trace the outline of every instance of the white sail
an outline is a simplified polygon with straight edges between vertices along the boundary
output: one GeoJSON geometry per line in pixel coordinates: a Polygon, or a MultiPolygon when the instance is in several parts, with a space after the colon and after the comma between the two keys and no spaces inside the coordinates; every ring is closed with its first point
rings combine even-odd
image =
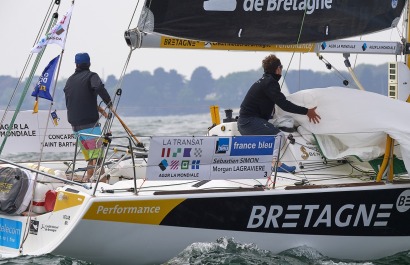
{"type": "MultiPolygon", "coordinates": [[[[317,111],[322,118],[320,124],[314,124],[309,122],[306,116],[287,113],[285,115],[290,115],[302,126],[309,131],[314,134],[322,151],[327,158],[336,159],[342,158],[346,156],[357,156],[363,160],[367,161],[378,157],[384,153],[386,134],[388,134],[400,144],[403,158],[407,169],[410,169],[410,126],[405,122],[410,116],[410,104],[383,96],[379,94],[340,87],[328,87],[301,91],[288,96],[288,99],[297,104],[309,107],[313,107],[318,106],[317,111]]],[[[278,116],[283,111],[279,109],[278,116]]]]}

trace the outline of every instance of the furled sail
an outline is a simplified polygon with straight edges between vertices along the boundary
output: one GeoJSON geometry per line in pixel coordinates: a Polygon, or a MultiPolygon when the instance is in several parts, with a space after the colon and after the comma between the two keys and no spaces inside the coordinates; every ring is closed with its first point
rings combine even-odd
{"type": "Polygon", "coordinates": [[[317,111],[321,118],[321,122],[317,124],[310,123],[306,116],[285,112],[278,107],[275,115],[281,116],[286,115],[290,116],[307,131],[314,134],[318,145],[327,159],[340,159],[347,156],[355,156],[364,161],[368,161],[376,158],[384,154],[386,135],[390,135],[400,146],[400,153],[399,158],[403,160],[406,168],[410,173],[410,126],[403,120],[407,120],[410,115],[410,104],[403,101],[397,100],[375,93],[341,87],[330,87],[326,88],[320,88],[303,90],[287,96],[289,100],[296,104],[308,107],[313,107],[317,106],[317,111]]]}
{"type": "Polygon", "coordinates": [[[139,22],[139,29],[148,32],[152,31],[159,34],[189,39],[198,40],[239,44],[256,44],[260,45],[273,44],[290,44],[316,42],[346,38],[370,33],[386,29],[396,25],[405,5],[406,0],[147,0],[139,22]]]}

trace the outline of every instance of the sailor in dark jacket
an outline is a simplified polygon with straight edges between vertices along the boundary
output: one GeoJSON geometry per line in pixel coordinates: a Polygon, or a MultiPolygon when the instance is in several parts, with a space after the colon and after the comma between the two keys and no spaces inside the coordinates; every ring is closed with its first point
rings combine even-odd
{"type": "MultiPolygon", "coordinates": [[[[251,86],[244,99],[240,107],[239,118],[237,123],[239,132],[243,135],[277,135],[284,137],[283,133],[271,123],[267,121],[272,117],[275,110],[275,105],[278,105],[282,110],[296,114],[307,115],[310,122],[319,123],[320,117],[316,112],[316,107],[309,109],[295,104],[287,100],[285,96],[281,91],[279,83],[281,76],[283,67],[279,59],[274,55],[268,55],[262,62],[262,66],[264,70],[263,76],[251,86]]],[[[283,163],[278,170],[281,171],[293,171],[297,168],[287,166],[283,163]]],[[[278,145],[274,145],[276,154],[278,150],[278,145]]],[[[278,137],[275,141],[279,141],[278,137]]]]}
{"type": "MultiPolygon", "coordinates": [[[[111,98],[100,78],[98,74],[90,71],[90,56],[86,53],[78,53],[75,57],[76,68],[75,73],[68,78],[64,89],[67,111],[67,117],[69,122],[72,126],[74,133],[79,136],[81,149],[90,167],[95,166],[102,156],[101,143],[101,139],[96,136],[91,136],[79,135],[83,133],[96,135],[100,136],[102,133],[99,124],[99,112],[105,116],[107,115],[104,110],[98,106],[97,99],[97,95],[101,97],[105,104],[109,107],[111,106],[111,98]]],[[[87,170],[86,182],[93,176],[94,170],[92,168],[87,170]]]]}

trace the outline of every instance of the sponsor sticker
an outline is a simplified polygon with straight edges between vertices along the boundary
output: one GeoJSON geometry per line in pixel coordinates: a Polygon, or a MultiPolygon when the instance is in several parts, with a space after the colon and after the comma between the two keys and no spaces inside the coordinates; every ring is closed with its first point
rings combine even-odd
{"type": "Polygon", "coordinates": [[[22,231],[22,223],[19,221],[12,220],[4,218],[0,218],[0,246],[3,246],[11,248],[18,249],[20,244],[20,240],[22,231]]]}
{"type": "Polygon", "coordinates": [[[187,179],[203,180],[218,179],[265,178],[271,174],[271,170],[275,137],[273,136],[248,136],[218,137],[213,136],[209,137],[155,137],[151,138],[147,173],[147,178],[151,180],[178,179],[189,180],[187,179]]]}

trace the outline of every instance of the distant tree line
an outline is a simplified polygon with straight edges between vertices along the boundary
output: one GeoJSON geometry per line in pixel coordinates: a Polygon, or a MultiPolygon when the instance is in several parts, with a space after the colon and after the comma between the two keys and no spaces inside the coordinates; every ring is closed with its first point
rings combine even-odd
{"type": "MultiPolygon", "coordinates": [[[[124,77],[122,85],[118,88],[118,79],[112,75],[108,76],[105,81],[105,85],[110,94],[119,101],[118,112],[124,115],[133,116],[168,115],[174,115],[204,113],[208,112],[211,105],[218,105],[221,110],[229,108],[238,108],[249,88],[262,74],[263,69],[232,73],[214,80],[210,71],[204,67],[198,67],[193,72],[189,80],[175,70],[166,71],[162,68],[158,68],[152,73],[145,71],[133,71],[124,77]]],[[[343,81],[347,80],[350,88],[356,88],[348,73],[331,70],[327,72],[315,72],[308,70],[293,70],[286,73],[285,80],[290,93],[310,88],[336,86],[344,86],[343,81]]],[[[366,90],[387,95],[387,65],[374,66],[370,65],[358,65],[355,70],[356,75],[366,90]]],[[[5,109],[8,105],[18,79],[10,76],[0,76],[0,88],[2,92],[0,99],[0,109],[5,109]]],[[[65,103],[63,90],[66,80],[58,80],[53,106],[56,109],[65,109],[65,103]]],[[[21,109],[33,109],[34,98],[30,96],[38,77],[34,77],[27,96],[21,109]]],[[[13,100],[10,104],[10,109],[14,109],[20,97],[24,82],[19,87],[13,100]]],[[[40,108],[48,105],[46,100],[40,100],[40,108]]]]}

